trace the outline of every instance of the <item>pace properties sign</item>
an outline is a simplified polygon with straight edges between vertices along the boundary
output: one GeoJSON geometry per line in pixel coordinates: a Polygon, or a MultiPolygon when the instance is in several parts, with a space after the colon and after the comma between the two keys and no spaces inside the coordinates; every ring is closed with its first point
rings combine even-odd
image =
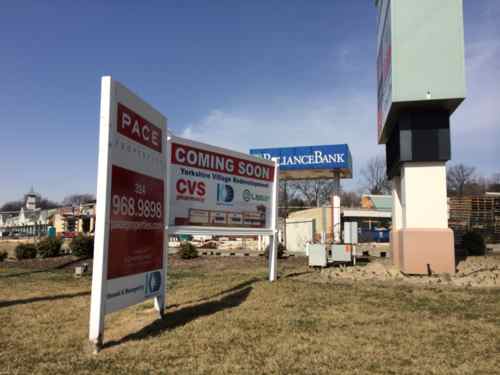
{"type": "Polygon", "coordinates": [[[277,276],[277,236],[276,229],[278,169],[276,163],[229,150],[175,137],[167,137],[166,117],[111,77],[102,77],[101,96],[96,225],[89,332],[89,339],[96,352],[102,347],[105,315],[151,298],[155,298],[155,306],[162,318],[165,304],[168,234],[259,235],[270,235],[272,249],[269,253],[269,280],[274,281],[277,276]]]}
{"type": "Polygon", "coordinates": [[[165,288],[165,256],[167,240],[165,234],[166,212],[166,118],[120,83],[104,76],[101,83],[101,111],[99,145],[97,200],[97,210],[89,335],[89,339],[98,349],[102,344],[105,315],[150,298],[155,298],[157,309],[163,311],[165,288]]]}

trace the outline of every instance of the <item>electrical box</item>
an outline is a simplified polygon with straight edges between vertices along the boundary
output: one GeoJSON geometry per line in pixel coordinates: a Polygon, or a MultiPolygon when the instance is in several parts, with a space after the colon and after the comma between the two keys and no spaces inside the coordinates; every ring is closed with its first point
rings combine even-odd
{"type": "Polygon", "coordinates": [[[309,247],[309,266],[313,266],[326,267],[327,265],[327,255],[326,246],[322,244],[310,244],[309,247]]]}
{"type": "Polygon", "coordinates": [[[352,260],[352,246],[350,245],[345,244],[341,244],[339,245],[332,245],[331,249],[332,257],[332,261],[337,262],[351,262],[352,260]]]}
{"type": "Polygon", "coordinates": [[[345,222],[344,225],[344,243],[347,244],[357,244],[358,242],[358,223],[356,222],[345,222]]]}

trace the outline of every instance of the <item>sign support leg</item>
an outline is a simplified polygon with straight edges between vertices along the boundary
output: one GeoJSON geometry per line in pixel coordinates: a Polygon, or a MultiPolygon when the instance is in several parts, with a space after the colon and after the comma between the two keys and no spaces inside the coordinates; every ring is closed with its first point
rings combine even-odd
{"type": "Polygon", "coordinates": [[[159,296],[155,297],[154,302],[155,310],[158,311],[160,319],[162,319],[164,318],[165,298],[165,291],[163,290],[161,294],[159,296]]]}
{"type": "Polygon", "coordinates": [[[94,256],[94,260],[92,278],[92,286],[89,331],[89,340],[94,354],[97,354],[101,349],[103,345],[103,341],[105,314],[105,292],[106,288],[105,273],[104,271],[107,266],[107,255],[104,249],[105,239],[102,231],[98,230],[95,237],[96,249],[94,256]]]}
{"type": "MultiPolygon", "coordinates": [[[[271,217],[271,226],[273,230],[273,235],[270,236],[269,252],[268,256],[269,256],[268,262],[269,266],[269,281],[271,282],[276,281],[277,277],[277,264],[278,236],[278,198],[279,170],[279,166],[275,161],[274,187],[273,185],[273,205],[271,217]]],[[[285,220],[285,227],[286,225],[286,218],[285,220]]]]}
{"type": "Polygon", "coordinates": [[[269,255],[268,264],[269,262],[269,281],[271,282],[276,281],[277,277],[277,244],[278,240],[277,237],[277,233],[273,234],[275,235],[270,236],[269,255]]]}
{"type": "Polygon", "coordinates": [[[110,203],[108,197],[110,196],[111,186],[110,177],[111,161],[109,144],[111,139],[110,126],[112,111],[111,107],[115,100],[115,92],[112,87],[112,82],[111,77],[103,77],[101,81],[101,97],[99,143],[98,178],[97,179],[97,191],[96,220],[99,225],[95,226],[94,248],[95,248],[93,264],[91,298],[89,329],[89,340],[94,354],[96,354],[102,349],[104,329],[106,303],[108,252],[105,250],[108,246],[110,225],[108,220],[109,216],[110,203]]]}
{"type": "Polygon", "coordinates": [[[166,230],[165,232],[165,241],[163,255],[163,270],[162,274],[163,282],[163,286],[161,292],[161,294],[154,299],[154,306],[156,310],[159,314],[159,318],[163,320],[165,316],[166,299],[167,281],[168,257],[168,250],[169,236],[166,230]]]}
{"type": "Polygon", "coordinates": [[[97,354],[102,348],[103,344],[104,322],[104,307],[101,299],[98,303],[97,301],[98,306],[91,306],[91,312],[89,334],[89,340],[93,354],[97,354]]]}

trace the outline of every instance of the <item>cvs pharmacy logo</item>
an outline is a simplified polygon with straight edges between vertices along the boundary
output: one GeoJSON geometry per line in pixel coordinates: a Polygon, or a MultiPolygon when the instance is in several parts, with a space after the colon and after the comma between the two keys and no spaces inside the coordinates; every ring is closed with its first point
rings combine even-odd
{"type": "Polygon", "coordinates": [[[190,200],[195,201],[204,202],[206,194],[206,186],[205,182],[187,179],[179,179],[176,183],[176,191],[177,195],[176,196],[177,200],[190,200]]]}

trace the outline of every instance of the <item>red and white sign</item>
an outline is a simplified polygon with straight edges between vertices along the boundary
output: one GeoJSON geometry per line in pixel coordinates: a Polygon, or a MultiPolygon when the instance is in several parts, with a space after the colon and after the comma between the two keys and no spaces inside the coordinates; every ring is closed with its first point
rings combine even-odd
{"type": "Polygon", "coordinates": [[[161,153],[162,149],[162,130],[149,122],[135,112],[118,102],[117,111],[117,131],[121,134],[141,144],[161,153]]]}
{"type": "Polygon", "coordinates": [[[169,144],[170,150],[169,181],[169,196],[170,216],[168,222],[169,228],[176,227],[189,227],[193,228],[208,227],[231,231],[239,229],[254,230],[271,230],[272,224],[274,197],[273,189],[276,183],[275,166],[274,161],[268,161],[248,155],[184,139],[173,137],[169,144]]]}
{"type": "Polygon", "coordinates": [[[273,181],[274,175],[274,166],[261,163],[259,158],[255,161],[242,159],[231,155],[223,154],[204,149],[197,148],[190,145],[172,142],[172,163],[185,166],[233,175],[266,181],[273,181]]]}
{"type": "Polygon", "coordinates": [[[90,330],[89,339],[97,345],[102,343],[104,315],[151,298],[156,298],[158,308],[162,313],[165,293],[165,265],[166,243],[165,226],[167,214],[166,197],[166,120],[164,116],[121,84],[108,77],[103,77],[101,89],[101,120],[100,127],[96,226],[91,305],[90,330]]]}
{"type": "Polygon", "coordinates": [[[163,258],[164,226],[164,181],[116,166],[112,166],[112,180],[109,241],[107,279],[111,279],[161,269],[163,258]]]}

